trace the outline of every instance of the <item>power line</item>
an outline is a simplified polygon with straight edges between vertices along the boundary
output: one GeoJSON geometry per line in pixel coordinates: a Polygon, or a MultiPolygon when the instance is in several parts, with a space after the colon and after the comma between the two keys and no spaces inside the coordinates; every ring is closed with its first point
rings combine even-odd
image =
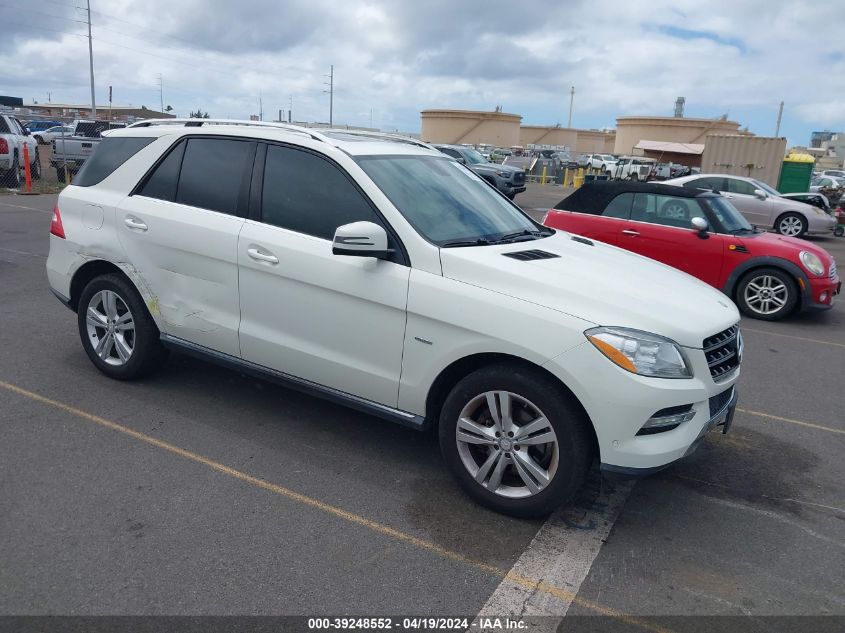
{"type": "Polygon", "coordinates": [[[9,8],[15,10],[25,10],[29,14],[35,14],[52,18],[56,19],[67,20],[75,22],[82,24],[87,24],[87,21],[83,20],[79,20],[65,16],[61,16],[44,12],[29,9],[15,6],[3,3],[5,4],[0,4],[0,7],[4,7],[9,8]]]}

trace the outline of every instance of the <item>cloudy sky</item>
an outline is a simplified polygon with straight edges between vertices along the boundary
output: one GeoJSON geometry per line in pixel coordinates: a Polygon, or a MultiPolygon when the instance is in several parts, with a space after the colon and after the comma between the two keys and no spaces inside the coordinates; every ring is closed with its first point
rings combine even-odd
{"type": "MultiPolygon", "coordinates": [[[[162,77],[164,102],[182,116],[199,107],[217,117],[243,118],[258,113],[261,99],[267,120],[292,103],[294,120],[328,121],[329,101],[325,84],[331,63],[335,74],[334,122],[393,129],[419,131],[419,110],[434,107],[492,110],[496,106],[522,115],[526,124],[567,124],[570,86],[575,85],[574,127],[614,127],[617,115],[671,115],[676,96],[686,96],[688,116],[716,117],[726,113],[756,134],[774,134],[779,101],[786,101],[781,133],[793,144],[806,144],[811,130],[845,130],[845,45],[843,13],[829,3],[802,0],[650,1],[349,0],[91,0],[97,104],[106,105],[109,85],[114,87],[114,103],[159,108],[158,76],[162,77]]],[[[5,25],[0,43],[0,94],[53,102],[89,103],[90,96],[84,0],[0,0],[0,24],[5,25]]]]}

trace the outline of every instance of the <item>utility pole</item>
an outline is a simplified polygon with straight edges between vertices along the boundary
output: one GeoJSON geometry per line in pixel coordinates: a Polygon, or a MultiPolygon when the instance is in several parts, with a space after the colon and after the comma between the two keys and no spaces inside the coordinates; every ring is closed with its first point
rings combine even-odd
{"type": "Polygon", "coordinates": [[[260,91],[259,98],[259,121],[263,121],[263,98],[261,93],[260,91]]]}
{"type": "Polygon", "coordinates": [[[777,119],[776,128],[774,136],[777,137],[779,136],[779,131],[781,123],[784,105],[784,101],[780,101],[779,110],[777,119]]]}
{"type": "Polygon", "coordinates": [[[328,76],[330,80],[327,84],[324,84],[329,86],[329,90],[323,92],[328,92],[330,96],[329,128],[333,127],[333,64],[330,67],[330,75],[328,76]]]}
{"type": "Polygon", "coordinates": [[[571,129],[572,123],[572,116],[574,97],[575,91],[575,87],[571,86],[570,101],[568,121],[567,127],[571,129]]]}
{"type": "Polygon", "coordinates": [[[161,73],[159,73],[157,77],[159,85],[160,93],[160,112],[164,112],[163,99],[163,77],[161,73]]]}
{"type": "Polygon", "coordinates": [[[91,17],[90,0],[87,0],[87,13],[89,48],[90,85],[91,89],[91,113],[92,119],[96,120],[95,88],[94,79],[93,54],[91,23],[91,17]]]}
{"type": "Polygon", "coordinates": [[[373,126],[373,110],[374,109],[370,108],[370,128],[374,127],[373,126]]]}

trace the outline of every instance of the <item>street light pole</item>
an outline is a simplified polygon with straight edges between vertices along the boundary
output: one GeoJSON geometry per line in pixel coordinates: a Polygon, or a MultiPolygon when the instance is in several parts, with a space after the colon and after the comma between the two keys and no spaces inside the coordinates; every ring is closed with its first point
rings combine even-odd
{"type": "Polygon", "coordinates": [[[572,123],[572,115],[574,98],[575,90],[574,86],[572,86],[570,96],[570,103],[568,121],[567,127],[571,129],[572,123]]]}
{"type": "Polygon", "coordinates": [[[96,120],[95,88],[94,79],[93,54],[91,22],[91,17],[90,0],[87,0],[88,33],[89,45],[89,60],[90,76],[91,98],[91,113],[92,119],[96,120]]]}

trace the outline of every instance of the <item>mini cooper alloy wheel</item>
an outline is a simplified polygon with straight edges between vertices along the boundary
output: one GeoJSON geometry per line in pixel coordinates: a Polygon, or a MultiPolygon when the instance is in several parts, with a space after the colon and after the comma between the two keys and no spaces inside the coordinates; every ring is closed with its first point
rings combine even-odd
{"type": "Polygon", "coordinates": [[[559,460],[558,440],[552,425],[540,409],[526,398],[508,391],[488,391],[473,398],[463,407],[456,428],[456,439],[459,456],[464,466],[476,482],[491,492],[504,497],[515,498],[529,497],[539,493],[550,484],[556,473],[559,460]]]}
{"type": "Polygon", "coordinates": [[[761,315],[771,315],[782,309],[786,304],[789,298],[789,288],[779,279],[772,275],[761,275],[750,280],[744,290],[744,300],[749,309],[761,315]]]}

